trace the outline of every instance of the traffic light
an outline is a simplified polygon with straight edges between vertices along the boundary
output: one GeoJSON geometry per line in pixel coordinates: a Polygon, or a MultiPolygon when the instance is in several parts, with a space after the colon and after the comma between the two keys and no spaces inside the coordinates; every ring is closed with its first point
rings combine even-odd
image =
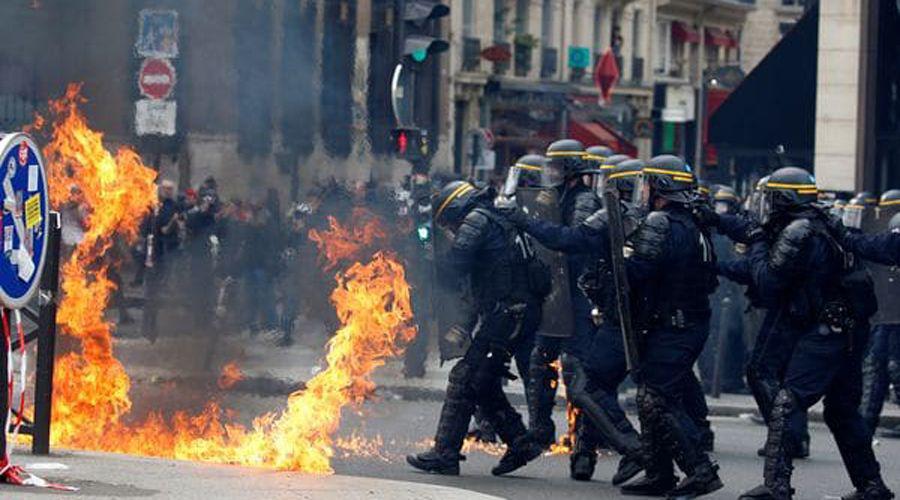
{"type": "Polygon", "coordinates": [[[435,30],[427,24],[431,21],[436,20],[449,15],[450,11],[449,7],[435,0],[406,0],[403,12],[403,21],[409,25],[406,30],[407,35],[404,39],[403,56],[417,63],[423,63],[430,55],[437,54],[449,50],[449,42],[435,36],[435,30]]]}
{"type": "Polygon", "coordinates": [[[419,160],[427,157],[429,151],[427,131],[419,128],[396,128],[391,131],[391,140],[393,152],[397,157],[409,160],[419,160]]]}
{"type": "Polygon", "coordinates": [[[440,53],[449,50],[449,43],[445,40],[423,35],[408,35],[404,41],[404,48],[403,55],[408,58],[417,63],[421,63],[425,61],[429,55],[440,53]]]}

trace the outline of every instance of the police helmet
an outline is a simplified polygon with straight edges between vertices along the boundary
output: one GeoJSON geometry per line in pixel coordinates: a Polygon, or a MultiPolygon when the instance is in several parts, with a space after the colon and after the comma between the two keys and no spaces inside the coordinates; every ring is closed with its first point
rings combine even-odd
{"type": "Polygon", "coordinates": [[[722,214],[735,212],[740,204],[741,200],[736,191],[732,188],[728,186],[718,185],[713,195],[713,203],[716,212],[722,214]]]}
{"type": "Polygon", "coordinates": [[[659,155],[647,162],[635,187],[636,203],[648,207],[654,197],[659,197],[678,203],[687,204],[695,198],[696,181],[692,169],[683,159],[673,155],[659,155]],[[649,194],[649,198],[644,199],[645,194],[649,194]],[[648,189],[647,193],[643,192],[648,189]]]}
{"type": "Polygon", "coordinates": [[[713,184],[706,180],[702,179],[698,179],[696,183],[696,190],[697,198],[711,204],[713,195],[716,188],[713,184]]]}
{"type": "Polygon", "coordinates": [[[859,203],[866,207],[874,207],[878,204],[879,200],[875,195],[868,191],[861,191],[854,196],[854,199],[857,199],[859,203]]]}
{"type": "Polygon", "coordinates": [[[806,170],[798,167],[784,167],[777,170],[770,175],[763,189],[760,218],[764,224],[770,220],[774,214],[788,212],[814,204],[819,197],[815,177],[806,170]]]}
{"type": "Polygon", "coordinates": [[[891,206],[896,205],[900,205],[900,189],[892,189],[883,193],[880,198],[878,204],[879,207],[891,206]]]}
{"type": "Polygon", "coordinates": [[[589,163],[584,157],[586,153],[583,144],[579,141],[572,139],[564,139],[556,141],[549,145],[545,155],[547,159],[547,174],[545,177],[549,180],[551,185],[558,185],[571,178],[580,174],[588,172],[591,168],[589,163]]]}
{"type": "Polygon", "coordinates": [[[637,159],[627,159],[616,164],[610,169],[605,171],[605,175],[606,183],[619,191],[620,195],[623,199],[631,200],[633,196],[635,188],[635,182],[645,166],[645,162],[637,159]]]}
{"type": "Polygon", "coordinates": [[[518,170],[518,178],[517,187],[529,188],[536,187],[540,187],[544,185],[544,167],[547,161],[544,156],[536,154],[529,154],[519,158],[513,166],[518,170]]]}
{"type": "Polygon", "coordinates": [[[900,213],[893,216],[890,220],[888,226],[889,231],[896,232],[900,232],[900,213]]]}
{"type": "Polygon", "coordinates": [[[433,197],[432,206],[436,208],[433,218],[436,225],[448,227],[454,227],[459,224],[479,200],[487,195],[488,188],[479,189],[470,182],[457,180],[448,183],[433,197]]]}
{"type": "Polygon", "coordinates": [[[610,147],[600,145],[588,147],[585,151],[584,159],[588,162],[592,163],[595,168],[599,168],[608,158],[615,155],[615,153],[610,147]]]}

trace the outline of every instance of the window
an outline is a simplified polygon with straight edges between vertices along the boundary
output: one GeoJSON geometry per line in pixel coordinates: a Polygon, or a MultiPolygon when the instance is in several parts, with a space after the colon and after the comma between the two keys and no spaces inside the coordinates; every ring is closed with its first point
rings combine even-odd
{"type": "Polygon", "coordinates": [[[656,36],[656,40],[657,44],[656,51],[657,56],[654,62],[654,74],[661,76],[668,75],[669,71],[670,63],[671,29],[671,21],[659,21],[656,27],[657,31],[656,36]]]}
{"type": "Polygon", "coordinates": [[[553,36],[554,16],[554,9],[553,0],[543,0],[542,9],[541,41],[542,47],[552,46],[551,41],[553,36]]]}
{"type": "Polygon", "coordinates": [[[707,68],[717,68],[719,65],[719,52],[720,48],[716,45],[705,45],[705,51],[707,62],[707,68]]]}
{"type": "Polygon", "coordinates": [[[632,26],[631,41],[633,52],[633,57],[641,57],[642,42],[641,38],[642,34],[641,31],[642,15],[642,11],[636,9],[633,14],[632,26]]]}
{"type": "Polygon", "coordinates": [[[516,0],[515,25],[515,35],[523,35],[528,33],[529,29],[529,8],[530,0],[516,0]]]}
{"type": "Polygon", "coordinates": [[[604,8],[601,6],[597,6],[594,8],[593,21],[593,50],[595,54],[601,54],[603,49],[602,36],[602,23],[604,12],[603,13],[604,8]]]}
{"type": "Polygon", "coordinates": [[[474,0],[463,0],[462,4],[463,18],[463,36],[467,38],[471,38],[475,36],[475,24],[474,5],[474,0]]]}
{"type": "Polygon", "coordinates": [[[505,25],[507,8],[503,0],[496,0],[494,3],[493,30],[494,36],[494,42],[499,43],[505,42],[507,38],[506,27],[505,25]]]}

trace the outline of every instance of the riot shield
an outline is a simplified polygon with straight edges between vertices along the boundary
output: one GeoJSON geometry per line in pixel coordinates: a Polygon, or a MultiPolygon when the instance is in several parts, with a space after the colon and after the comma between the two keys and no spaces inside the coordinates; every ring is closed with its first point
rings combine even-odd
{"type": "MultiPolygon", "coordinates": [[[[564,255],[535,244],[534,247],[537,255],[552,271],[552,291],[545,301],[543,307],[543,319],[539,334],[550,337],[565,338],[572,336],[574,328],[572,313],[572,302],[570,294],[568,268],[564,255]]],[[[550,188],[517,188],[516,193],[516,201],[519,206],[532,217],[556,223],[562,223],[562,217],[559,208],[557,190],[550,188]]]]}
{"type": "Polygon", "coordinates": [[[625,232],[622,212],[617,189],[609,189],[604,192],[604,204],[607,209],[611,252],[610,262],[613,272],[617,306],[627,366],[634,377],[639,359],[637,331],[633,328],[631,312],[631,294],[627,274],[625,259],[625,232]]]}
{"type": "MultiPolygon", "coordinates": [[[[878,302],[878,310],[871,320],[872,325],[885,324],[900,324],[900,268],[893,266],[885,266],[866,262],[866,266],[872,275],[875,291],[878,302]]],[[[900,212],[900,205],[879,206],[873,211],[875,215],[870,219],[868,225],[864,219],[863,233],[874,234],[889,230],[889,222],[894,215],[900,212]]]]}

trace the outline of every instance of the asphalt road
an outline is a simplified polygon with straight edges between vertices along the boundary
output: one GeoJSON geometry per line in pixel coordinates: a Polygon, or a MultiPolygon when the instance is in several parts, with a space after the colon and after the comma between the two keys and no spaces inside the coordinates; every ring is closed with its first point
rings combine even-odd
{"type": "MultiPolygon", "coordinates": [[[[601,498],[619,497],[619,492],[608,483],[619,460],[614,456],[600,459],[593,482],[581,483],[568,479],[568,456],[545,456],[510,476],[498,478],[491,476],[490,469],[499,458],[483,451],[469,451],[460,477],[444,477],[421,473],[408,466],[403,459],[405,454],[425,449],[435,429],[440,405],[434,402],[385,401],[367,406],[362,414],[347,415],[343,429],[364,427],[366,436],[381,435],[382,443],[382,456],[353,456],[347,451],[340,452],[334,464],[336,472],[343,474],[438,484],[471,490],[501,497],[518,499],[601,498]]],[[[765,428],[746,420],[735,418],[716,418],[713,423],[716,433],[716,452],[714,458],[720,465],[725,488],[707,498],[732,499],[761,481],[763,461],[755,455],[764,438],[765,428]]],[[[847,492],[851,488],[833,441],[826,427],[820,424],[811,424],[812,444],[811,459],[796,462],[794,485],[797,490],[796,499],[819,499],[847,492]]],[[[900,440],[883,440],[876,444],[876,452],[881,462],[885,479],[895,492],[900,492],[900,440]]],[[[558,428],[562,425],[562,412],[557,412],[558,428]]]]}

